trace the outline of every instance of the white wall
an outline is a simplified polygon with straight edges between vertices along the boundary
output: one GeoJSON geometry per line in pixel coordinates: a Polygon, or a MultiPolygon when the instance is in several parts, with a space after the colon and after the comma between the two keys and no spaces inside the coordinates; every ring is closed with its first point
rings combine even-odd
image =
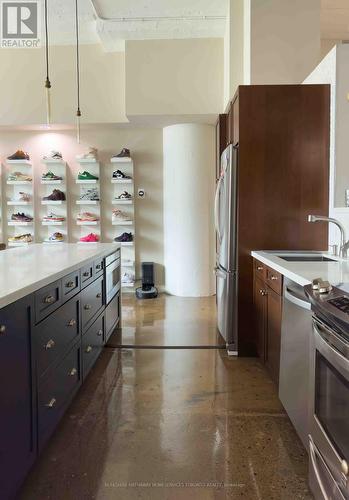
{"type": "MultiPolygon", "coordinates": [[[[101,191],[102,200],[101,205],[103,230],[102,241],[111,241],[120,230],[111,225],[111,207],[110,202],[113,195],[109,175],[111,168],[109,161],[112,154],[121,150],[124,146],[130,148],[135,164],[135,186],[144,188],[146,192],[145,199],[135,199],[136,223],[136,259],[138,272],[140,276],[140,261],[154,261],[156,265],[156,279],[158,284],[162,285],[164,281],[163,260],[163,200],[162,129],[150,129],[132,128],[124,129],[105,125],[91,128],[82,132],[83,145],[77,145],[74,131],[37,132],[29,131],[1,131],[0,138],[0,149],[2,161],[19,147],[29,152],[33,161],[36,179],[39,180],[43,167],[40,162],[42,155],[52,148],[60,149],[68,163],[70,174],[69,179],[72,192],[76,189],[75,180],[79,167],[75,159],[75,155],[84,151],[85,145],[92,145],[98,148],[100,153],[102,186],[101,191]]],[[[74,221],[70,218],[70,224],[74,226],[74,221]]],[[[4,223],[7,217],[3,217],[4,223]]]]}
{"type": "Polygon", "coordinates": [[[215,177],[215,132],[214,127],[208,125],[186,124],[180,124],[167,127],[163,130],[164,150],[164,259],[166,271],[165,278],[165,287],[168,292],[175,295],[191,297],[212,295],[214,291],[215,281],[213,272],[215,260],[215,244],[213,214],[215,177]]]}
{"type": "Polygon", "coordinates": [[[251,84],[294,84],[301,83],[304,79],[315,67],[319,61],[320,51],[320,0],[251,0],[251,84]]]}
{"type": "MultiPolygon", "coordinates": [[[[10,125],[43,124],[46,120],[44,80],[45,76],[44,56],[43,49],[0,49],[0,76],[1,86],[0,115],[0,125],[10,125]]],[[[127,121],[125,114],[125,87],[124,54],[120,52],[110,53],[105,53],[99,45],[81,45],[81,99],[82,121],[86,123],[114,123],[127,121]]],[[[51,73],[50,78],[52,86],[52,123],[64,124],[75,123],[76,97],[75,46],[55,46],[50,48],[51,73]]]]}
{"type": "Polygon", "coordinates": [[[224,48],[223,39],[216,39],[164,40],[126,41],[126,112],[128,116],[137,115],[186,115],[197,114],[201,115],[216,114],[221,112],[223,104],[224,48]]]}

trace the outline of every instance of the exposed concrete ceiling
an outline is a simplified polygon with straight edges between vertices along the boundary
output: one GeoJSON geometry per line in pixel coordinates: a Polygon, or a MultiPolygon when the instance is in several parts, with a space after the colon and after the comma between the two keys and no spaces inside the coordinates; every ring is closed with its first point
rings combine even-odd
{"type": "Polygon", "coordinates": [[[345,40],[349,40],[349,0],[321,0],[321,38],[326,39],[345,40]]]}
{"type": "MultiPolygon", "coordinates": [[[[125,40],[160,39],[191,38],[223,37],[225,32],[225,20],[227,12],[228,0],[79,0],[79,15],[80,21],[81,43],[94,43],[101,42],[106,50],[120,50],[125,40]]],[[[74,43],[74,2],[70,0],[49,0],[50,38],[52,44],[62,45],[74,43]]]]}

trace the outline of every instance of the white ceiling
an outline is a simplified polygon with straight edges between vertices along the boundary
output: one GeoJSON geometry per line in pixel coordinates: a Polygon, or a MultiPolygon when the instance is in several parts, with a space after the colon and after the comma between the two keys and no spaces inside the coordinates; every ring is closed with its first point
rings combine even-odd
{"type": "Polygon", "coordinates": [[[322,7],[321,12],[321,37],[324,39],[349,40],[349,0],[322,0],[321,3],[322,7]]]}
{"type": "MultiPolygon", "coordinates": [[[[225,32],[225,17],[227,13],[228,0],[79,0],[79,10],[81,43],[92,43],[101,42],[106,50],[117,50],[121,48],[120,42],[127,40],[175,38],[223,37],[225,32]]],[[[74,43],[74,2],[70,0],[49,0],[50,37],[53,44],[69,44],[74,43]]]]}

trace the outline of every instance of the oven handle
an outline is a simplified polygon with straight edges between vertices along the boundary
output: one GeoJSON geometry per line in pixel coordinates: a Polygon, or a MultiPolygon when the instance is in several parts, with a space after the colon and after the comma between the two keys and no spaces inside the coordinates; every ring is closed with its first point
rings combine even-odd
{"type": "Polygon", "coordinates": [[[345,342],[329,328],[322,323],[317,318],[313,317],[313,327],[315,331],[320,337],[326,345],[326,346],[336,357],[341,359],[346,365],[349,365],[349,359],[347,355],[342,351],[349,351],[349,343],[345,342]]]}
{"type": "MultiPolygon", "coordinates": [[[[329,500],[329,498],[324,487],[318,468],[316,460],[316,452],[313,440],[311,436],[309,434],[309,446],[310,456],[314,472],[319,486],[322,494],[324,498],[324,500],[329,500]]],[[[332,477],[332,476],[325,463],[324,465],[327,470],[328,474],[332,477]]]]}
{"type": "Polygon", "coordinates": [[[291,291],[288,287],[285,287],[284,294],[285,299],[297,306],[307,310],[311,310],[311,305],[308,301],[304,300],[303,300],[298,297],[293,293],[291,291]]]}

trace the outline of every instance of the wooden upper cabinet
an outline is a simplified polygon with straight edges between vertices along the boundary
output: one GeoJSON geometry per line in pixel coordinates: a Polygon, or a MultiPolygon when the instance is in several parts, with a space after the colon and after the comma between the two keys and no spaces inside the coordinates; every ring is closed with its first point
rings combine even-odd
{"type": "Polygon", "coordinates": [[[220,114],[216,123],[216,179],[218,179],[220,174],[220,160],[222,152],[224,151],[228,143],[227,114],[220,114]]]}

